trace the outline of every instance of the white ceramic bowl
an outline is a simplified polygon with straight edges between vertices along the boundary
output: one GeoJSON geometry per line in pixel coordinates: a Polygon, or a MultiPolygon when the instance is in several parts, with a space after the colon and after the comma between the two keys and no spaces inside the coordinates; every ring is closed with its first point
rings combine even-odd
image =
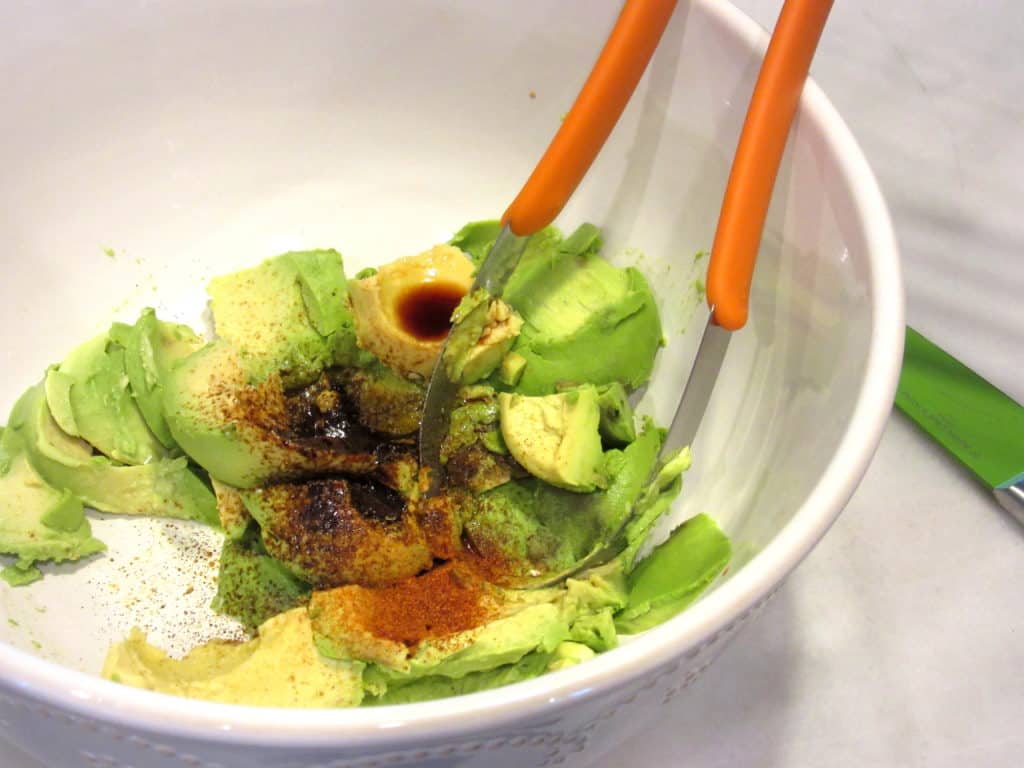
{"type": "MultiPolygon", "coordinates": [[[[618,2],[374,2],[86,2],[18,4],[0,8],[1,210],[0,320],[5,329],[0,405],[5,412],[19,392],[78,341],[148,304],[184,321],[200,322],[205,278],[297,246],[337,246],[351,269],[408,254],[446,238],[466,220],[499,215],[544,149],[617,13],[618,2]]],[[[751,323],[735,338],[695,450],[696,461],[672,520],[708,510],[735,541],[736,559],[726,579],[688,612],[590,663],[507,688],[433,703],[352,711],[278,711],[189,702],[103,682],[95,676],[107,644],[138,622],[179,650],[195,637],[173,635],[187,609],[203,612],[212,572],[187,554],[197,541],[217,542],[194,527],[101,518],[94,527],[110,545],[108,556],[78,567],[51,568],[43,582],[21,590],[1,586],[0,683],[0,718],[7,736],[48,765],[174,768],[245,766],[543,766],[580,764],[639,728],[656,708],[690,684],[826,532],[864,473],[889,411],[901,354],[903,319],[898,255],[884,202],[859,148],[823,94],[807,86],[769,220],[753,289],[751,323]]],[[[662,305],[667,340],[644,406],[667,422],[692,359],[703,310],[693,285],[704,266],[693,254],[709,247],[727,170],[767,35],[736,10],[720,0],[699,0],[681,5],[623,121],[560,221],[567,229],[586,218],[606,226],[608,250],[620,262],[637,261],[651,278],[662,305]]],[[[193,636],[224,628],[198,618],[193,636]]]]}

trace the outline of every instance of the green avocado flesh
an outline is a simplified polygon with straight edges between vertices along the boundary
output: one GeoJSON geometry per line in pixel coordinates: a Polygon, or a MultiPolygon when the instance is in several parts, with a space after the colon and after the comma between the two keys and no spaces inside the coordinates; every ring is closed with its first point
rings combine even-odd
{"type": "MultiPolygon", "coordinates": [[[[690,451],[661,456],[665,430],[632,410],[631,399],[650,376],[663,336],[655,298],[639,270],[614,266],[601,256],[601,230],[586,223],[567,237],[551,226],[534,236],[500,298],[480,291],[464,298],[451,315],[459,324],[446,356],[450,375],[461,383],[441,450],[446,476],[439,496],[422,497],[417,438],[426,387],[422,374],[401,374],[400,360],[421,360],[441,343],[414,338],[400,322],[401,276],[359,284],[354,306],[340,253],[333,250],[289,252],[211,281],[207,289],[215,336],[210,340],[147,309],[132,323],[118,323],[74,349],[16,402],[0,440],[0,575],[12,588],[38,580],[52,563],[89,558],[105,548],[91,533],[88,510],[182,518],[216,527],[224,536],[212,610],[235,619],[252,634],[247,642],[212,641],[172,659],[137,629],[110,649],[102,674],[113,681],[182,696],[242,704],[303,707],[382,706],[467,694],[566,669],[616,647],[620,638],[671,618],[700,595],[728,567],[730,542],[709,517],[698,514],[651,551],[645,543],[680,491],[690,451]],[[538,575],[562,573],[597,551],[607,555],[603,562],[546,589],[523,586],[538,575]]],[[[450,242],[479,267],[501,229],[496,221],[468,223],[450,242]]],[[[458,276],[431,273],[428,279],[466,286],[465,260],[450,247],[462,266],[458,276]]]]}

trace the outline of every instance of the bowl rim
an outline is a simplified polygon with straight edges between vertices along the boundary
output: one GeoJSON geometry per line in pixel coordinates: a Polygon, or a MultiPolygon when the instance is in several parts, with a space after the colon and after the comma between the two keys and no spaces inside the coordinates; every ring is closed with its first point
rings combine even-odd
{"type": "MultiPolygon", "coordinates": [[[[904,334],[904,297],[897,245],[888,210],[875,177],[853,135],[822,90],[811,79],[802,93],[799,114],[819,131],[835,157],[840,176],[848,187],[868,244],[869,290],[872,297],[871,336],[863,382],[839,446],[813,490],[783,529],[734,576],[678,616],[588,663],[493,690],[429,702],[362,709],[296,709],[264,708],[188,700],[113,683],[0,643],[0,689],[39,703],[35,706],[11,699],[35,711],[39,705],[122,728],[207,741],[272,746],[397,746],[416,741],[434,741],[495,729],[530,716],[553,714],[563,707],[605,695],[729,631],[767,599],[829,529],[858,485],[877,447],[889,415],[901,364],[904,334]]],[[[764,55],[768,33],[737,7],[719,0],[692,0],[694,5],[753,52],[764,55]]]]}

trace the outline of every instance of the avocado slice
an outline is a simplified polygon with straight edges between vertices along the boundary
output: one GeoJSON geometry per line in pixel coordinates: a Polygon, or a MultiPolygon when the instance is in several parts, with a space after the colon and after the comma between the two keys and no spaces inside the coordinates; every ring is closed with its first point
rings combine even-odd
{"type": "Polygon", "coordinates": [[[618,631],[628,634],[636,633],[660,624],[680,612],[695,600],[727,566],[731,556],[731,542],[710,517],[700,513],[676,528],[665,541],[644,558],[628,576],[629,595],[626,607],[616,616],[615,623],[618,631]]]}
{"type": "Polygon", "coordinates": [[[556,230],[550,227],[532,237],[502,296],[522,317],[525,324],[511,349],[527,361],[514,390],[531,396],[553,393],[560,385],[589,383],[597,385],[619,381],[632,390],[649,379],[658,347],[662,344],[662,332],[657,305],[646,279],[636,268],[616,268],[597,254],[601,245],[600,230],[586,223],[564,241],[556,230]]]}
{"type": "Polygon", "coordinates": [[[190,470],[184,457],[156,460],[144,465],[117,465],[104,456],[94,456],[88,442],[64,434],[49,413],[42,384],[38,384],[25,393],[12,410],[10,427],[14,428],[24,441],[26,455],[34,470],[51,486],[71,493],[87,505],[104,512],[137,515],[152,515],[195,520],[217,526],[217,510],[213,494],[200,478],[190,470]]]}
{"type": "Polygon", "coordinates": [[[610,543],[606,539],[620,529],[624,520],[631,517],[646,488],[656,464],[664,433],[648,424],[635,441],[622,450],[614,449],[606,452],[604,462],[610,480],[607,489],[584,494],[555,487],[534,477],[514,480],[478,496],[464,511],[463,538],[471,549],[485,559],[508,564],[513,583],[516,576],[531,572],[556,573],[564,571],[596,549],[610,543]]]}
{"type": "Polygon", "coordinates": [[[501,432],[510,453],[530,474],[558,487],[582,493],[590,492],[607,484],[602,472],[603,454],[599,431],[600,411],[598,393],[593,386],[588,385],[551,395],[533,397],[509,393],[499,393],[501,432]]]}
{"type": "Polygon", "coordinates": [[[70,393],[71,388],[75,381],[73,377],[59,371],[59,366],[52,366],[47,370],[44,381],[45,395],[53,418],[64,432],[73,437],[81,437],[74,415],[71,404],[70,393]]]}
{"type": "Polygon", "coordinates": [[[310,590],[309,586],[297,578],[281,563],[268,555],[256,531],[249,528],[243,538],[226,540],[221,552],[216,594],[211,604],[213,611],[234,617],[250,628],[254,628],[270,618],[307,601],[310,590]]]}
{"type": "MultiPolygon", "coordinates": [[[[45,389],[52,394],[57,412],[62,414],[61,420],[73,426],[78,435],[111,459],[128,464],[144,464],[166,457],[167,450],[150,430],[131,393],[125,367],[125,349],[108,332],[95,337],[74,349],[48,378],[52,383],[45,389]],[[64,414],[65,402],[63,396],[65,385],[72,418],[68,419],[64,414]]],[[[115,325],[114,333],[124,338],[123,329],[115,325]]]]}
{"type": "Polygon", "coordinates": [[[342,378],[345,393],[355,406],[359,422],[371,431],[391,436],[409,435],[417,432],[426,390],[422,385],[399,376],[378,361],[364,368],[353,368],[343,369],[342,378]]]}
{"type": "Polygon", "coordinates": [[[236,348],[246,364],[247,371],[254,381],[260,381],[277,372],[286,388],[310,383],[328,366],[355,363],[358,351],[355,342],[354,323],[346,303],[347,287],[340,254],[332,250],[286,253],[267,260],[256,267],[214,278],[207,288],[217,334],[236,348]]]}
{"type": "Polygon", "coordinates": [[[24,440],[15,429],[6,429],[0,437],[0,446],[4,459],[0,471],[0,553],[17,556],[17,563],[5,578],[11,583],[26,583],[38,577],[38,571],[32,567],[35,562],[77,560],[104,550],[105,544],[91,536],[91,526],[85,517],[81,502],[69,492],[56,489],[45,482],[33,468],[26,455],[24,440]]]}
{"type": "MultiPolygon", "coordinates": [[[[187,326],[158,320],[154,308],[145,308],[136,323],[125,333],[125,367],[133,396],[146,423],[154,435],[166,449],[173,451],[178,447],[171,433],[163,411],[163,382],[173,365],[205,344],[204,340],[187,326]]],[[[48,402],[58,424],[63,426],[48,394],[48,402]]]]}
{"type": "Polygon", "coordinates": [[[355,583],[382,584],[416,574],[429,568],[434,562],[426,536],[399,493],[371,480],[332,478],[312,480],[304,483],[279,484],[242,492],[242,498],[249,512],[259,524],[265,550],[299,578],[319,588],[355,583]]]}
{"type": "Polygon", "coordinates": [[[286,396],[280,377],[272,373],[257,384],[250,384],[247,364],[230,343],[216,340],[174,365],[164,383],[164,412],[173,436],[184,452],[219,481],[238,488],[250,488],[278,480],[333,473],[368,474],[378,466],[375,441],[345,410],[347,402],[331,389],[308,390],[286,396]]]}
{"type": "Polygon", "coordinates": [[[522,320],[511,307],[500,299],[491,297],[485,289],[480,289],[464,296],[452,315],[453,329],[444,348],[446,371],[451,380],[465,384],[472,384],[487,377],[498,368],[522,328],[522,320]]]}

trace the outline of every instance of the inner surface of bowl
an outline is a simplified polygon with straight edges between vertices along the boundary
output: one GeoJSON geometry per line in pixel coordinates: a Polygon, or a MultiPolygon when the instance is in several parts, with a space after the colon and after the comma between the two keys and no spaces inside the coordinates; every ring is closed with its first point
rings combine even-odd
{"type": "MultiPolygon", "coordinates": [[[[337,247],[349,274],[445,240],[467,220],[500,216],[556,130],[618,11],[617,1],[588,3],[586,12],[556,0],[515,3],[245,3],[222,0],[199,4],[72,2],[55,9],[21,5],[0,10],[0,91],[8,110],[0,146],[3,251],[0,312],[5,328],[0,410],[77,343],[149,305],[173,319],[204,326],[205,284],[210,277],[294,248],[337,247]]],[[[893,253],[876,254],[854,186],[878,194],[858,155],[850,166],[838,156],[856,151],[820,95],[805,97],[771,208],[753,288],[750,323],[735,337],[696,445],[684,493],[660,533],[701,510],[714,516],[735,542],[736,560],[719,589],[745,571],[810,498],[846,436],[863,387],[875,333],[878,270],[896,267],[893,253]]],[[[613,262],[639,265],[661,301],[666,345],[640,407],[665,425],[674,411],[706,316],[700,287],[731,156],[759,63],[755,31],[715,4],[682,3],[626,115],[558,223],[566,230],[585,220],[602,226],[613,262]]],[[[0,640],[85,673],[97,673],[108,644],[141,623],[156,642],[180,652],[203,637],[235,631],[208,611],[218,538],[190,525],[103,517],[94,529],[110,545],[107,555],[78,565],[47,568],[44,581],[23,589],[0,588],[0,640]]],[[[809,511],[822,531],[844,500],[833,496],[809,511]]],[[[665,630],[699,636],[696,614],[684,614],[665,630]]],[[[875,437],[859,435],[863,466],[875,437]]]]}

